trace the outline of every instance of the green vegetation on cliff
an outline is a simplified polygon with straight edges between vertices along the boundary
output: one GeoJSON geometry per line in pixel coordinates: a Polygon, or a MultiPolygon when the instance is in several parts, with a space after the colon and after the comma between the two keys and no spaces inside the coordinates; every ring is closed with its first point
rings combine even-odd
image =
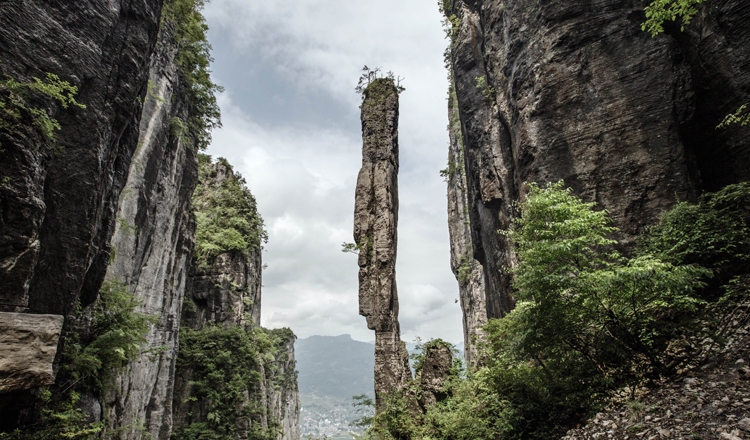
{"type": "Polygon", "coordinates": [[[35,77],[32,82],[21,82],[7,75],[5,80],[0,80],[0,132],[12,132],[18,130],[21,125],[28,122],[46,141],[54,141],[56,131],[60,130],[61,126],[57,120],[51,117],[50,103],[55,103],[66,110],[69,106],[81,108],[86,107],[75,100],[78,89],[66,81],[62,81],[56,74],[48,73],[44,80],[35,77]],[[33,104],[44,100],[49,101],[41,106],[33,104]]]}
{"type": "Polygon", "coordinates": [[[247,187],[245,180],[239,173],[233,172],[233,167],[223,158],[218,159],[219,164],[214,165],[210,156],[199,153],[199,181],[193,196],[193,205],[197,221],[195,257],[199,262],[206,262],[222,253],[235,252],[247,255],[251,251],[260,248],[267,239],[267,233],[264,228],[263,220],[257,210],[256,200],[247,187]],[[219,165],[227,171],[227,176],[220,181],[216,179],[219,165]]]}
{"type": "Polygon", "coordinates": [[[268,426],[263,426],[256,421],[268,412],[260,399],[262,375],[260,370],[263,364],[267,375],[273,371],[276,357],[281,355],[278,349],[280,338],[288,335],[270,332],[260,328],[246,329],[236,326],[208,325],[198,331],[184,326],[180,331],[180,349],[177,361],[177,374],[189,374],[191,391],[187,401],[200,403],[191,407],[196,413],[186,414],[186,424],[177,428],[171,438],[178,440],[236,439],[239,430],[247,430],[247,438],[251,440],[267,440],[276,439],[280,429],[276,421],[269,421],[268,426]]]}
{"type": "MultiPolygon", "coordinates": [[[[96,303],[86,310],[77,310],[74,324],[66,338],[65,350],[61,362],[62,367],[54,385],[42,388],[37,392],[36,409],[42,415],[37,422],[10,433],[0,433],[0,439],[19,440],[78,440],[100,438],[107,421],[96,422],[91,420],[90,415],[81,409],[81,399],[84,394],[99,399],[112,390],[115,378],[130,362],[145,354],[144,347],[149,326],[154,321],[151,317],[135,311],[139,303],[118,279],[104,282],[96,303]]],[[[139,429],[135,425],[121,429],[139,429]]]]}
{"type": "Polygon", "coordinates": [[[185,85],[187,96],[189,118],[187,122],[187,133],[183,133],[193,138],[199,150],[205,149],[211,143],[211,130],[221,126],[220,117],[220,111],[216,99],[216,94],[224,90],[212,81],[209,68],[210,64],[213,60],[211,56],[211,46],[208,42],[206,33],[208,28],[201,12],[205,4],[205,0],[169,0],[164,3],[163,18],[174,26],[174,38],[178,46],[178,50],[175,60],[181,80],[185,85]]]}
{"type": "Polygon", "coordinates": [[[482,356],[484,366],[463,379],[456,377],[443,388],[449,396],[422,415],[416,415],[400,396],[389,399],[391,406],[375,418],[381,428],[369,432],[374,438],[490,439],[553,439],[601,407],[613,393],[662,378],[710,358],[718,343],[731,331],[730,311],[750,293],[750,224],[750,183],[731,185],[716,193],[704,195],[697,204],[679,203],[642,237],[641,244],[632,255],[624,256],[614,250],[616,229],[609,226],[607,211],[596,210],[594,204],[582,202],[560,183],[540,187],[531,183],[526,199],[518,207],[520,215],[511,229],[503,232],[516,247],[520,263],[513,273],[517,307],[502,319],[491,320],[485,328],[487,339],[482,356]]]}

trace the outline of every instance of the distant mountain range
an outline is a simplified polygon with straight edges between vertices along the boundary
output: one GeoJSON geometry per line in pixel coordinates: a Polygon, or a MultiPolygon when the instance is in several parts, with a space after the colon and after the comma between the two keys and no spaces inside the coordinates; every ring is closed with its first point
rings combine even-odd
{"type": "Polygon", "coordinates": [[[297,363],[299,389],[301,394],[311,394],[321,397],[329,396],[351,400],[352,396],[363,394],[372,394],[374,387],[373,377],[374,373],[374,344],[353,340],[349,334],[337,336],[314,336],[297,340],[295,346],[295,356],[297,363]]]}

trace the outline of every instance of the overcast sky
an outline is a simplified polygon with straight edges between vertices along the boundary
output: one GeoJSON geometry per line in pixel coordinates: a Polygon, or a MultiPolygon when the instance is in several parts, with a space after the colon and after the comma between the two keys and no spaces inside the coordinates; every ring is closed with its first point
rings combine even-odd
{"type": "Polygon", "coordinates": [[[353,214],[356,177],[361,165],[360,98],[354,91],[363,65],[378,66],[404,77],[406,90],[401,96],[399,129],[400,151],[399,195],[400,200],[397,272],[402,338],[410,342],[417,335],[425,339],[438,337],[457,343],[463,341],[457,283],[449,267],[446,185],[438,174],[445,166],[448,146],[446,101],[448,81],[441,57],[446,46],[436,0],[291,0],[283,1],[213,0],[205,7],[214,59],[213,80],[227,89],[219,98],[224,128],[214,132],[209,155],[226,157],[246,179],[264,218],[270,238],[262,258],[268,266],[263,275],[262,326],[291,328],[298,336],[351,334],[355,340],[374,341],[374,336],[357,310],[357,256],[340,252],[341,242],[352,242],[353,214]]]}

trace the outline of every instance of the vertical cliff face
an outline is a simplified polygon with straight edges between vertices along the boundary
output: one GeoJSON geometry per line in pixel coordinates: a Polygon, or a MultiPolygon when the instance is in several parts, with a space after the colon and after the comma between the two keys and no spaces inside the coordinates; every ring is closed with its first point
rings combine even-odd
{"type": "MultiPolygon", "coordinates": [[[[105,275],[110,250],[109,241],[115,227],[118,198],[126,180],[131,158],[138,144],[138,124],[147,87],[149,64],[156,40],[162,0],[147,0],[139,2],[111,1],[51,2],[32,1],[0,3],[0,100],[4,104],[0,127],[0,311],[56,315],[55,322],[65,321],[62,331],[46,332],[63,337],[46,340],[50,348],[64,347],[76,304],[89,305],[95,300],[105,275]],[[86,107],[67,106],[24,85],[35,84],[35,78],[49,85],[61,81],[78,88],[73,98],[86,107]],[[60,131],[52,125],[45,129],[31,110],[43,113],[60,125],[60,131]],[[12,93],[23,97],[21,106],[12,104],[12,93]],[[13,117],[11,107],[24,108],[13,117]]],[[[17,385],[20,392],[0,395],[0,428],[14,428],[34,402],[26,388],[50,383],[56,373],[51,364],[44,369],[54,376],[17,385]]],[[[35,318],[18,316],[21,328],[27,333],[35,318]]]]}
{"type": "MultiPolygon", "coordinates": [[[[516,263],[506,240],[496,232],[509,226],[515,215],[513,203],[523,198],[524,181],[550,182],[562,179],[581,197],[608,209],[626,247],[632,246],[635,237],[678,200],[692,199],[699,191],[750,178],[750,128],[737,126],[722,130],[713,129],[724,116],[750,100],[750,62],[738,48],[750,44],[750,9],[740,0],[718,0],[704,10],[681,34],[677,28],[653,39],[641,30],[644,2],[632,0],[608,0],[593,7],[586,1],[549,2],[482,0],[456,0],[442,4],[454,24],[450,60],[460,124],[451,124],[452,137],[462,135],[472,252],[484,269],[487,317],[500,317],[514,306],[507,269],[516,263]]],[[[458,217],[452,217],[452,228],[458,228],[458,217]]]]}
{"type": "Polygon", "coordinates": [[[300,428],[299,424],[300,412],[300,402],[294,348],[296,337],[289,328],[283,329],[266,330],[274,341],[273,352],[273,361],[261,368],[261,390],[262,406],[268,410],[265,419],[261,419],[261,423],[266,426],[270,423],[278,423],[281,432],[276,438],[280,440],[300,440],[300,428]]]}
{"type": "Polygon", "coordinates": [[[149,85],[139,129],[138,147],[132,159],[126,185],[120,196],[116,227],[111,243],[113,258],[107,272],[107,278],[120,280],[139,301],[141,311],[158,319],[148,333],[146,350],[154,350],[153,354],[142,357],[129,365],[125,373],[121,375],[104,403],[111,429],[121,429],[120,438],[141,438],[147,433],[154,439],[168,439],[172,428],[172,396],[180,317],[194,242],[195,223],[189,212],[191,197],[197,182],[196,148],[189,138],[174,135],[173,119],[188,121],[188,111],[184,87],[181,82],[174,62],[177,49],[169,22],[165,22],[149,69],[149,85]],[[133,428],[141,425],[145,430],[133,428]]]}
{"type": "Polygon", "coordinates": [[[359,248],[359,314],[366,317],[368,328],[375,331],[375,378],[376,410],[382,407],[384,394],[399,388],[411,379],[406,348],[400,337],[400,328],[398,320],[398,299],[395,276],[397,241],[398,197],[397,175],[399,163],[398,154],[398,90],[392,79],[381,78],[373,81],[364,92],[361,115],[363,139],[363,160],[356,187],[354,222],[354,239],[359,248]]]}
{"type": "Polygon", "coordinates": [[[175,380],[174,417],[178,437],[202,424],[211,426],[212,431],[242,439],[250,436],[290,440],[299,439],[299,400],[294,357],[294,335],[289,329],[267,330],[260,327],[262,252],[261,244],[265,236],[262,220],[257,212],[255,200],[244,185],[244,181],[223,158],[212,164],[211,157],[200,155],[199,183],[193,198],[194,210],[197,221],[196,250],[193,258],[182,316],[181,349],[175,380]],[[211,371],[228,380],[233,373],[246,375],[241,384],[204,382],[218,390],[217,399],[226,399],[223,403],[212,402],[199,384],[206,380],[211,371]],[[240,363],[205,360],[203,350],[209,350],[205,355],[221,357],[222,349],[240,363]],[[211,422],[228,416],[235,418],[222,424],[211,422]],[[242,390],[237,397],[231,397],[230,393],[238,393],[237,386],[242,390]],[[210,364],[210,369],[205,369],[201,363],[210,364]],[[215,420],[211,413],[220,414],[215,420]]]}
{"type": "Polygon", "coordinates": [[[65,315],[73,311],[78,299],[85,305],[94,301],[105,274],[109,253],[109,240],[114,228],[119,194],[124,185],[131,157],[137,146],[141,99],[145,96],[149,62],[157,34],[162,1],[158,0],[136,2],[91,0],[79,2],[47,2],[41,1],[3,2],[0,8],[0,70],[21,82],[29,82],[51,73],[79,88],[76,99],[87,108],[71,106],[65,109],[40,99],[34,107],[52,108],[52,116],[62,125],[53,148],[29,123],[2,133],[0,204],[0,256],[0,306],[2,310],[65,315]]]}
{"type": "Polygon", "coordinates": [[[481,341],[483,333],[481,328],[487,321],[487,312],[484,282],[484,274],[482,266],[474,257],[469,216],[469,206],[464,159],[465,149],[461,132],[455,91],[452,86],[449,98],[449,127],[450,141],[448,167],[444,172],[448,185],[448,213],[451,259],[451,268],[459,283],[459,294],[462,311],[464,336],[464,358],[469,368],[476,366],[478,359],[477,343],[481,341]]]}

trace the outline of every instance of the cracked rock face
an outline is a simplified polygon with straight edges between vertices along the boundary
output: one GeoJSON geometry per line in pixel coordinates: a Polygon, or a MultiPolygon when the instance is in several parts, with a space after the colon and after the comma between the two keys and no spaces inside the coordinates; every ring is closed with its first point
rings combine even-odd
{"type": "Polygon", "coordinates": [[[398,299],[395,276],[398,210],[398,197],[397,176],[399,163],[398,154],[398,90],[391,79],[377,79],[368,86],[362,106],[363,160],[356,187],[354,222],[354,239],[359,247],[359,313],[366,318],[368,328],[375,331],[375,378],[376,410],[381,408],[383,394],[397,389],[412,379],[406,348],[400,337],[400,328],[398,320],[398,299]]]}
{"type": "Polygon", "coordinates": [[[606,0],[594,8],[584,1],[551,2],[484,0],[455,0],[449,13],[458,17],[450,57],[464,148],[464,164],[473,257],[483,265],[488,318],[501,317],[514,306],[509,269],[516,264],[514,253],[498,230],[508,228],[516,214],[513,204],[524,197],[524,181],[553,182],[563,179],[579,196],[608,210],[626,249],[633,245],[636,236],[679,200],[692,200],[703,190],[714,190],[724,185],[750,179],[750,126],[716,130],[715,125],[750,99],[750,60],[746,49],[750,44],[750,11],[743,0],[718,0],[710,7],[706,5],[683,33],[673,28],[654,39],[641,30],[644,2],[633,0],[606,0]]]}
{"type": "Polygon", "coordinates": [[[432,405],[445,399],[447,395],[443,390],[444,385],[448,377],[452,364],[453,356],[449,347],[445,345],[441,344],[427,349],[424,355],[424,360],[419,380],[422,393],[420,405],[424,412],[432,405]]]}

